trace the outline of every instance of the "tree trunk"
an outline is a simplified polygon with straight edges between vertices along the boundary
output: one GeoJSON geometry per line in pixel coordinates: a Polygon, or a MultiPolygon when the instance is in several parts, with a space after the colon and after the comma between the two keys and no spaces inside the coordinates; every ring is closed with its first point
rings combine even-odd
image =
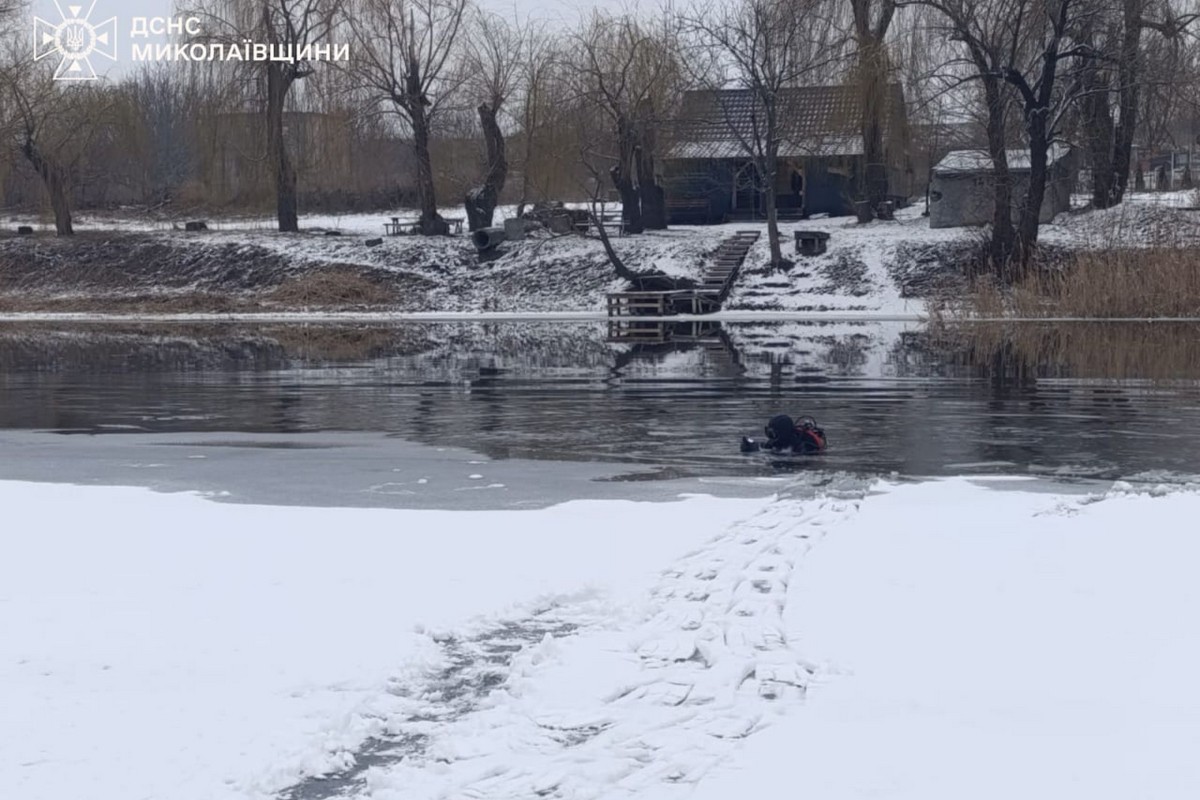
{"type": "Polygon", "coordinates": [[[767,224],[767,234],[769,242],[771,266],[776,269],[784,267],[786,263],[782,255],[779,233],[776,190],[776,181],[778,169],[778,126],[776,101],[777,96],[769,99],[766,105],[766,137],[765,155],[761,177],[764,183],[764,188],[767,224]]]}
{"type": "Polygon", "coordinates": [[[628,172],[619,165],[614,165],[610,170],[610,178],[621,199],[622,205],[622,220],[625,233],[636,234],[644,232],[644,226],[640,210],[640,199],[638,191],[628,176],[628,172]]]}
{"type": "Polygon", "coordinates": [[[1133,141],[1137,127],[1138,95],[1140,76],[1140,44],[1142,29],[1141,15],[1145,4],[1144,0],[1123,0],[1123,28],[1120,53],[1118,59],[1118,118],[1114,138],[1114,148],[1111,163],[1113,182],[1111,205],[1120,203],[1128,185],[1133,141]]]}
{"type": "Polygon", "coordinates": [[[32,140],[26,139],[22,148],[24,154],[44,182],[47,190],[55,218],[56,234],[60,236],[69,236],[74,234],[69,200],[68,181],[63,171],[45,158],[32,140]]]}
{"type": "Polygon", "coordinates": [[[603,221],[599,219],[593,209],[589,214],[592,224],[596,229],[607,257],[619,277],[633,284],[638,282],[639,276],[628,268],[612,247],[611,242],[607,234],[603,221]]]}
{"type": "Polygon", "coordinates": [[[426,110],[428,102],[421,90],[420,68],[414,56],[410,61],[406,79],[406,95],[413,131],[414,154],[417,168],[417,186],[421,215],[418,225],[422,235],[449,235],[449,225],[438,215],[429,146],[429,122],[426,110]]]}
{"type": "Polygon", "coordinates": [[[485,141],[488,165],[483,184],[469,192],[464,202],[470,231],[492,226],[495,208],[507,178],[507,164],[504,138],[497,121],[498,108],[482,102],[477,109],[485,141]]]}
{"type": "Polygon", "coordinates": [[[668,225],[665,200],[665,193],[662,187],[658,184],[654,169],[654,159],[652,150],[644,147],[636,147],[634,155],[638,178],[639,198],[644,228],[648,230],[665,230],[668,225]]]}
{"type": "Polygon", "coordinates": [[[1020,89],[1024,102],[1023,107],[1028,138],[1030,164],[1029,185],[1021,211],[1018,239],[1020,268],[1023,273],[1031,263],[1038,239],[1041,211],[1047,181],[1049,148],[1055,133],[1050,121],[1059,61],[1059,45],[1066,37],[1070,0],[1059,0],[1059,5],[1054,11],[1052,36],[1047,43],[1041,60],[1042,66],[1035,82],[1031,88],[1024,78],[1010,69],[1007,74],[1009,81],[1020,89]]]}
{"type": "Polygon", "coordinates": [[[888,196],[889,182],[883,133],[890,98],[887,87],[888,67],[886,36],[896,10],[895,0],[850,0],[857,51],[857,82],[860,93],[860,127],[863,140],[865,168],[861,176],[860,197],[867,200],[873,213],[888,196]]]}
{"type": "Polygon", "coordinates": [[[1089,58],[1084,68],[1083,81],[1084,91],[1081,106],[1084,134],[1090,158],[1092,179],[1092,206],[1097,209],[1109,208],[1114,203],[1115,187],[1113,157],[1115,151],[1113,124],[1109,107],[1109,79],[1098,58],[1089,58]]]}
{"type": "Polygon", "coordinates": [[[633,164],[636,153],[636,134],[627,118],[619,118],[617,123],[618,141],[618,161],[610,170],[610,177],[614,187],[620,195],[622,204],[622,221],[626,233],[639,234],[645,230],[642,215],[639,192],[633,181],[635,173],[631,175],[631,169],[636,170],[633,164]]]}
{"type": "Polygon", "coordinates": [[[1049,143],[1046,128],[1046,115],[1044,110],[1035,110],[1030,121],[1030,162],[1029,185],[1026,197],[1021,207],[1018,235],[1018,260],[1022,270],[1030,264],[1037,242],[1040,224],[1040,213],[1045,194],[1045,188],[1047,176],[1049,143]]]}
{"type": "Polygon", "coordinates": [[[638,140],[633,153],[638,183],[640,207],[644,229],[650,230],[665,230],[668,225],[664,188],[659,184],[655,169],[656,133],[655,115],[652,108],[646,103],[639,109],[637,130],[638,140]]]}
{"type": "Polygon", "coordinates": [[[1004,101],[999,80],[993,75],[985,74],[983,78],[987,108],[987,123],[986,127],[989,155],[993,165],[993,196],[994,206],[989,254],[995,274],[1003,280],[1010,278],[1010,265],[1015,243],[1015,232],[1012,221],[1012,197],[1010,176],[1007,163],[1004,111],[1004,101]]]}
{"type": "Polygon", "coordinates": [[[283,232],[298,232],[297,178],[295,169],[290,160],[284,133],[283,117],[286,97],[293,79],[284,72],[284,63],[269,61],[266,66],[267,74],[267,148],[274,175],[277,203],[278,231],[283,232]]]}
{"type": "MultiPolygon", "coordinates": [[[[769,242],[771,266],[777,269],[787,264],[782,254],[779,231],[776,193],[773,185],[769,185],[766,190],[765,197],[767,232],[769,242]]],[[[767,157],[771,160],[776,160],[772,157],[767,157]]]]}
{"type": "Polygon", "coordinates": [[[858,82],[862,93],[861,121],[865,163],[863,196],[868,201],[873,212],[888,196],[888,176],[883,136],[887,99],[886,74],[886,51],[883,42],[870,38],[859,43],[860,51],[858,82]]]}
{"type": "Polygon", "coordinates": [[[74,234],[67,185],[67,181],[59,170],[52,170],[47,182],[52,209],[55,217],[56,234],[60,236],[69,236],[74,234]]]}

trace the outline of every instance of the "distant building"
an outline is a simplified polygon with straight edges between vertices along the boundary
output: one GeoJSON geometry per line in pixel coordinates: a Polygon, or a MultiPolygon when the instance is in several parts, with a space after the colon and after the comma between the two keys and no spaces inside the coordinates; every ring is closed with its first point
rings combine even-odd
{"type": "MultiPolygon", "coordinates": [[[[752,155],[764,137],[762,102],[748,89],[686,92],[673,137],[662,160],[669,218],[672,223],[709,223],[765,216],[764,193],[752,155]]],[[[865,168],[858,87],[833,85],[784,88],[779,98],[779,167],[775,186],[780,216],[795,218],[814,213],[851,214],[865,168]]],[[[883,139],[890,194],[902,204],[908,199],[912,177],[909,159],[909,138],[903,93],[898,84],[889,87],[883,139]]]]}
{"type": "MultiPolygon", "coordinates": [[[[993,162],[984,150],[961,150],[949,153],[934,168],[929,195],[930,228],[938,228],[981,225],[991,222],[993,217],[995,177],[993,162]]],[[[1071,149],[1055,143],[1048,154],[1048,171],[1045,193],[1039,216],[1041,222],[1050,222],[1056,214],[1070,209],[1070,194],[1075,182],[1075,159],[1071,149]]],[[[1028,150],[1006,150],[1015,219],[1029,186],[1030,160],[1028,150]]]]}

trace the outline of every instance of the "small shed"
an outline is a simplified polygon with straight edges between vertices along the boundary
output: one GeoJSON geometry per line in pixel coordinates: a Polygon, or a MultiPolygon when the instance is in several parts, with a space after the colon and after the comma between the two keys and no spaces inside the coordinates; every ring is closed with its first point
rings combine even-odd
{"type": "MultiPolygon", "coordinates": [[[[934,167],[929,192],[929,209],[930,227],[937,228],[982,225],[992,222],[994,203],[995,171],[990,154],[980,150],[951,151],[934,167]]],[[[1040,222],[1049,222],[1059,213],[1070,209],[1070,194],[1076,178],[1075,154],[1065,145],[1055,144],[1050,147],[1046,188],[1039,216],[1040,222]]],[[[1030,171],[1030,155],[1028,150],[1006,150],[1008,169],[1012,192],[1014,221],[1019,214],[1020,204],[1028,191],[1030,171]]]]}

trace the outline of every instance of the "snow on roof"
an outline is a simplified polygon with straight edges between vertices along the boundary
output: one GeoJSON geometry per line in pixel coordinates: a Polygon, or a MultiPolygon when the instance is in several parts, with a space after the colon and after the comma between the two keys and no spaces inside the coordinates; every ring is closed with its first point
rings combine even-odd
{"type": "MultiPolygon", "coordinates": [[[[832,135],[796,138],[784,137],[780,142],[778,156],[782,158],[850,156],[863,154],[863,144],[861,135],[856,134],[832,135]]],[[[681,141],[670,147],[666,157],[672,159],[734,159],[751,157],[755,142],[726,139],[702,141],[681,141]]]]}
{"type": "MultiPolygon", "coordinates": [[[[982,150],[956,150],[947,154],[934,168],[935,174],[947,174],[969,172],[991,172],[994,165],[989,154],[982,150]]],[[[1026,149],[1006,149],[1008,167],[1009,171],[1021,171],[1030,169],[1030,151],[1026,149]]],[[[1048,164],[1054,164],[1069,154],[1070,148],[1064,145],[1056,143],[1050,146],[1048,157],[1048,164]]]]}
{"type": "MultiPolygon", "coordinates": [[[[717,159],[746,158],[751,150],[762,147],[764,136],[763,123],[765,112],[762,100],[749,90],[741,89],[685,91],[679,117],[675,120],[674,143],[665,154],[666,159],[717,159]]],[[[780,142],[779,156],[787,158],[848,156],[861,155],[864,151],[859,118],[859,96],[853,84],[792,87],[779,90],[777,108],[780,142]]],[[[890,139],[893,133],[905,124],[903,93],[899,85],[891,84],[885,112],[885,138],[890,139]]]]}

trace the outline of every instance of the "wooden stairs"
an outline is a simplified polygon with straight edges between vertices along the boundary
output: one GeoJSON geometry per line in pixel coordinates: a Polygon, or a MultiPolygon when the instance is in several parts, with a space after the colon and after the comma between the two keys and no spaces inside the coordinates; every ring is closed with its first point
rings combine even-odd
{"type": "Polygon", "coordinates": [[[702,314],[718,311],[736,280],[748,251],[760,237],[760,231],[739,229],[733,236],[722,241],[714,255],[713,262],[705,270],[698,285],[694,289],[669,291],[633,291],[610,293],[608,297],[608,316],[613,317],[640,315],[658,316],[682,313],[702,314]]]}
{"type": "Polygon", "coordinates": [[[747,231],[742,230],[722,242],[715,253],[714,262],[705,271],[696,292],[708,296],[717,309],[726,298],[739,273],[748,251],[761,235],[758,231],[751,230],[747,231]]]}

